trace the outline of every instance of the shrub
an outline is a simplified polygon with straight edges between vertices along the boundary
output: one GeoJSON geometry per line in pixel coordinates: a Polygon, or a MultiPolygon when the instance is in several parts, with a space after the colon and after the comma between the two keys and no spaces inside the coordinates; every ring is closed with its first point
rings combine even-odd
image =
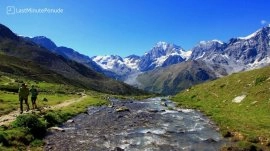
{"type": "Polygon", "coordinates": [[[193,95],[189,98],[193,99],[197,97],[197,95],[193,95]]]}
{"type": "Polygon", "coordinates": [[[265,77],[257,77],[255,80],[255,85],[258,85],[264,82],[267,78],[268,77],[263,76],[265,77]]]}
{"type": "Polygon", "coordinates": [[[8,145],[13,146],[22,146],[27,145],[33,140],[34,136],[31,134],[30,133],[26,128],[22,127],[23,128],[17,127],[15,128],[9,129],[4,131],[5,135],[4,136],[8,143],[8,145]]]}
{"type": "Polygon", "coordinates": [[[226,85],[227,84],[224,84],[220,85],[220,88],[224,88],[226,85]]]}
{"type": "Polygon", "coordinates": [[[44,142],[42,140],[36,139],[35,140],[31,142],[31,146],[34,147],[38,147],[44,145],[44,142]]]}
{"type": "Polygon", "coordinates": [[[9,144],[7,139],[6,138],[4,133],[2,132],[0,132],[0,144],[5,145],[3,146],[8,146],[9,144]]]}
{"type": "Polygon", "coordinates": [[[39,120],[37,116],[32,114],[28,114],[26,115],[22,115],[18,116],[13,124],[13,127],[21,127],[25,128],[36,138],[42,138],[46,133],[46,126],[43,122],[39,120]]]}
{"type": "Polygon", "coordinates": [[[52,112],[48,112],[45,116],[44,114],[44,119],[45,119],[47,123],[47,127],[49,127],[57,125],[61,123],[62,122],[60,117],[59,114],[52,112]]]}

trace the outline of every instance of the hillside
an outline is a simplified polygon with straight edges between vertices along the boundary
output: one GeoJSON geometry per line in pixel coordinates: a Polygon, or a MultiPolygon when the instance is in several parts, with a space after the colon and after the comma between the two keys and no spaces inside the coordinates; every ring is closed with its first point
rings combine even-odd
{"type": "Polygon", "coordinates": [[[38,45],[32,42],[27,41],[24,39],[16,35],[9,29],[3,25],[0,25],[0,54],[2,54],[3,61],[8,60],[5,66],[3,64],[0,69],[1,72],[8,72],[13,70],[11,73],[19,75],[31,75],[33,72],[38,74],[43,73],[49,73],[57,76],[56,80],[61,83],[66,83],[74,85],[80,87],[93,90],[107,93],[120,94],[138,94],[143,92],[141,91],[121,82],[110,79],[77,62],[69,60],[63,57],[58,55],[51,52],[45,48],[38,45]],[[8,59],[9,57],[13,57],[13,59],[8,59]]]}
{"type": "Polygon", "coordinates": [[[5,74],[9,75],[13,75],[20,76],[23,78],[26,78],[34,80],[44,81],[51,82],[55,82],[64,83],[69,81],[69,80],[59,74],[56,73],[52,71],[43,69],[43,68],[36,64],[32,62],[22,60],[18,58],[11,56],[0,54],[0,69],[1,75],[5,74]]]}
{"type": "Polygon", "coordinates": [[[240,141],[239,145],[247,146],[247,144],[251,144],[268,146],[269,150],[270,140],[270,91],[269,87],[270,83],[270,66],[268,66],[263,68],[235,74],[209,82],[198,85],[176,95],[173,99],[180,106],[199,109],[212,118],[218,125],[220,127],[223,134],[228,137],[232,136],[232,140],[236,141],[240,141]]]}
{"type": "Polygon", "coordinates": [[[190,87],[193,85],[198,84],[204,82],[208,80],[211,80],[216,78],[215,73],[209,68],[207,66],[204,62],[200,61],[190,61],[186,62],[174,65],[164,68],[159,68],[152,71],[149,71],[142,74],[137,77],[137,81],[140,83],[138,87],[145,90],[160,93],[165,95],[174,94],[178,93],[180,91],[190,87]]]}

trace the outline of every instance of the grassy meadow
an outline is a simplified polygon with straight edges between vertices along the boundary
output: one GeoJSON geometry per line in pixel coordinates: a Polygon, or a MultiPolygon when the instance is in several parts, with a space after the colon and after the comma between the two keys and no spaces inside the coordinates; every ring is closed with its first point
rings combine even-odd
{"type": "Polygon", "coordinates": [[[266,67],[264,68],[245,72],[233,74],[229,76],[195,86],[192,87],[176,95],[173,99],[179,106],[183,107],[199,109],[216,122],[224,136],[229,138],[237,143],[240,147],[253,146],[262,146],[269,150],[270,142],[270,67],[266,67]],[[244,99],[237,103],[234,100],[241,97],[244,99]]]}
{"type": "MultiPolygon", "coordinates": [[[[94,91],[86,91],[80,88],[72,87],[74,86],[60,84],[56,83],[50,83],[42,81],[36,81],[3,75],[0,75],[0,117],[11,112],[19,109],[18,92],[17,94],[18,89],[22,82],[26,82],[29,87],[34,84],[38,89],[39,93],[37,101],[38,108],[41,110],[22,114],[17,117],[15,121],[8,125],[0,126],[0,150],[24,150],[28,149],[33,150],[41,150],[44,143],[42,139],[45,135],[45,133],[39,133],[43,131],[46,132],[46,129],[49,127],[58,125],[64,122],[70,118],[80,113],[85,112],[88,106],[98,106],[108,104],[108,102],[105,98],[108,96],[102,93],[98,93],[94,91]],[[84,94],[85,96],[83,99],[77,102],[69,104],[65,106],[57,108],[48,108],[47,110],[43,110],[44,107],[52,107],[59,104],[72,100],[76,100],[82,97],[84,94]],[[46,98],[46,101],[43,100],[46,98]]],[[[29,101],[30,108],[32,107],[29,95],[29,101]]],[[[24,103],[24,109],[26,106],[24,103]]]]}

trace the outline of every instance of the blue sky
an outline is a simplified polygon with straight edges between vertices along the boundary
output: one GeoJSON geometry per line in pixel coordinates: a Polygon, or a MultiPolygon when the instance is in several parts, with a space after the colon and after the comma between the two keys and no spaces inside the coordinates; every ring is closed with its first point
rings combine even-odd
{"type": "Polygon", "coordinates": [[[82,0],[78,1],[74,0],[0,0],[0,23],[6,25],[17,34],[27,36],[45,36],[51,39],[59,46],[66,46],[72,48],[81,53],[91,56],[97,55],[116,54],[122,56],[126,56],[131,54],[142,55],[153,47],[158,41],[164,41],[177,44],[186,50],[190,49],[199,43],[199,41],[217,39],[226,42],[233,37],[247,36],[258,29],[270,23],[270,15],[269,10],[270,4],[270,0],[82,0]],[[25,8],[42,9],[56,9],[60,8],[64,11],[58,14],[50,13],[25,13],[7,14],[7,9],[10,5],[18,11],[25,8]]]}

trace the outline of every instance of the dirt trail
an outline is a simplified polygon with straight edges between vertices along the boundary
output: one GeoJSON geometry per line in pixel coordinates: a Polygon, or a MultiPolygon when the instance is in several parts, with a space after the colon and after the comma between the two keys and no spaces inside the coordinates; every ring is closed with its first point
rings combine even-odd
{"type": "MultiPolygon", "coordinates": [[[[77,98],[75,98],[67,100],[62,103],[52,106],[51,106],[47,108],[48,107],[43,107],[44,110],[55,109],[68,106],[76,102],[80,102],[81,101],[87,97],[87,95],[83,94],[81,97],[77,98]]],[[[4,115],[0,117],[0,126],[5,125],[7,125],[16,119],[16,117],[20,115],[19,110],[18,108],[18,110],[11,112],[8,114],[4,115]]],[[[28,112],[23,111],[25,112],[22,114],[26,114],[34,112],[33,110],[29,110],[28,112]]]]}

